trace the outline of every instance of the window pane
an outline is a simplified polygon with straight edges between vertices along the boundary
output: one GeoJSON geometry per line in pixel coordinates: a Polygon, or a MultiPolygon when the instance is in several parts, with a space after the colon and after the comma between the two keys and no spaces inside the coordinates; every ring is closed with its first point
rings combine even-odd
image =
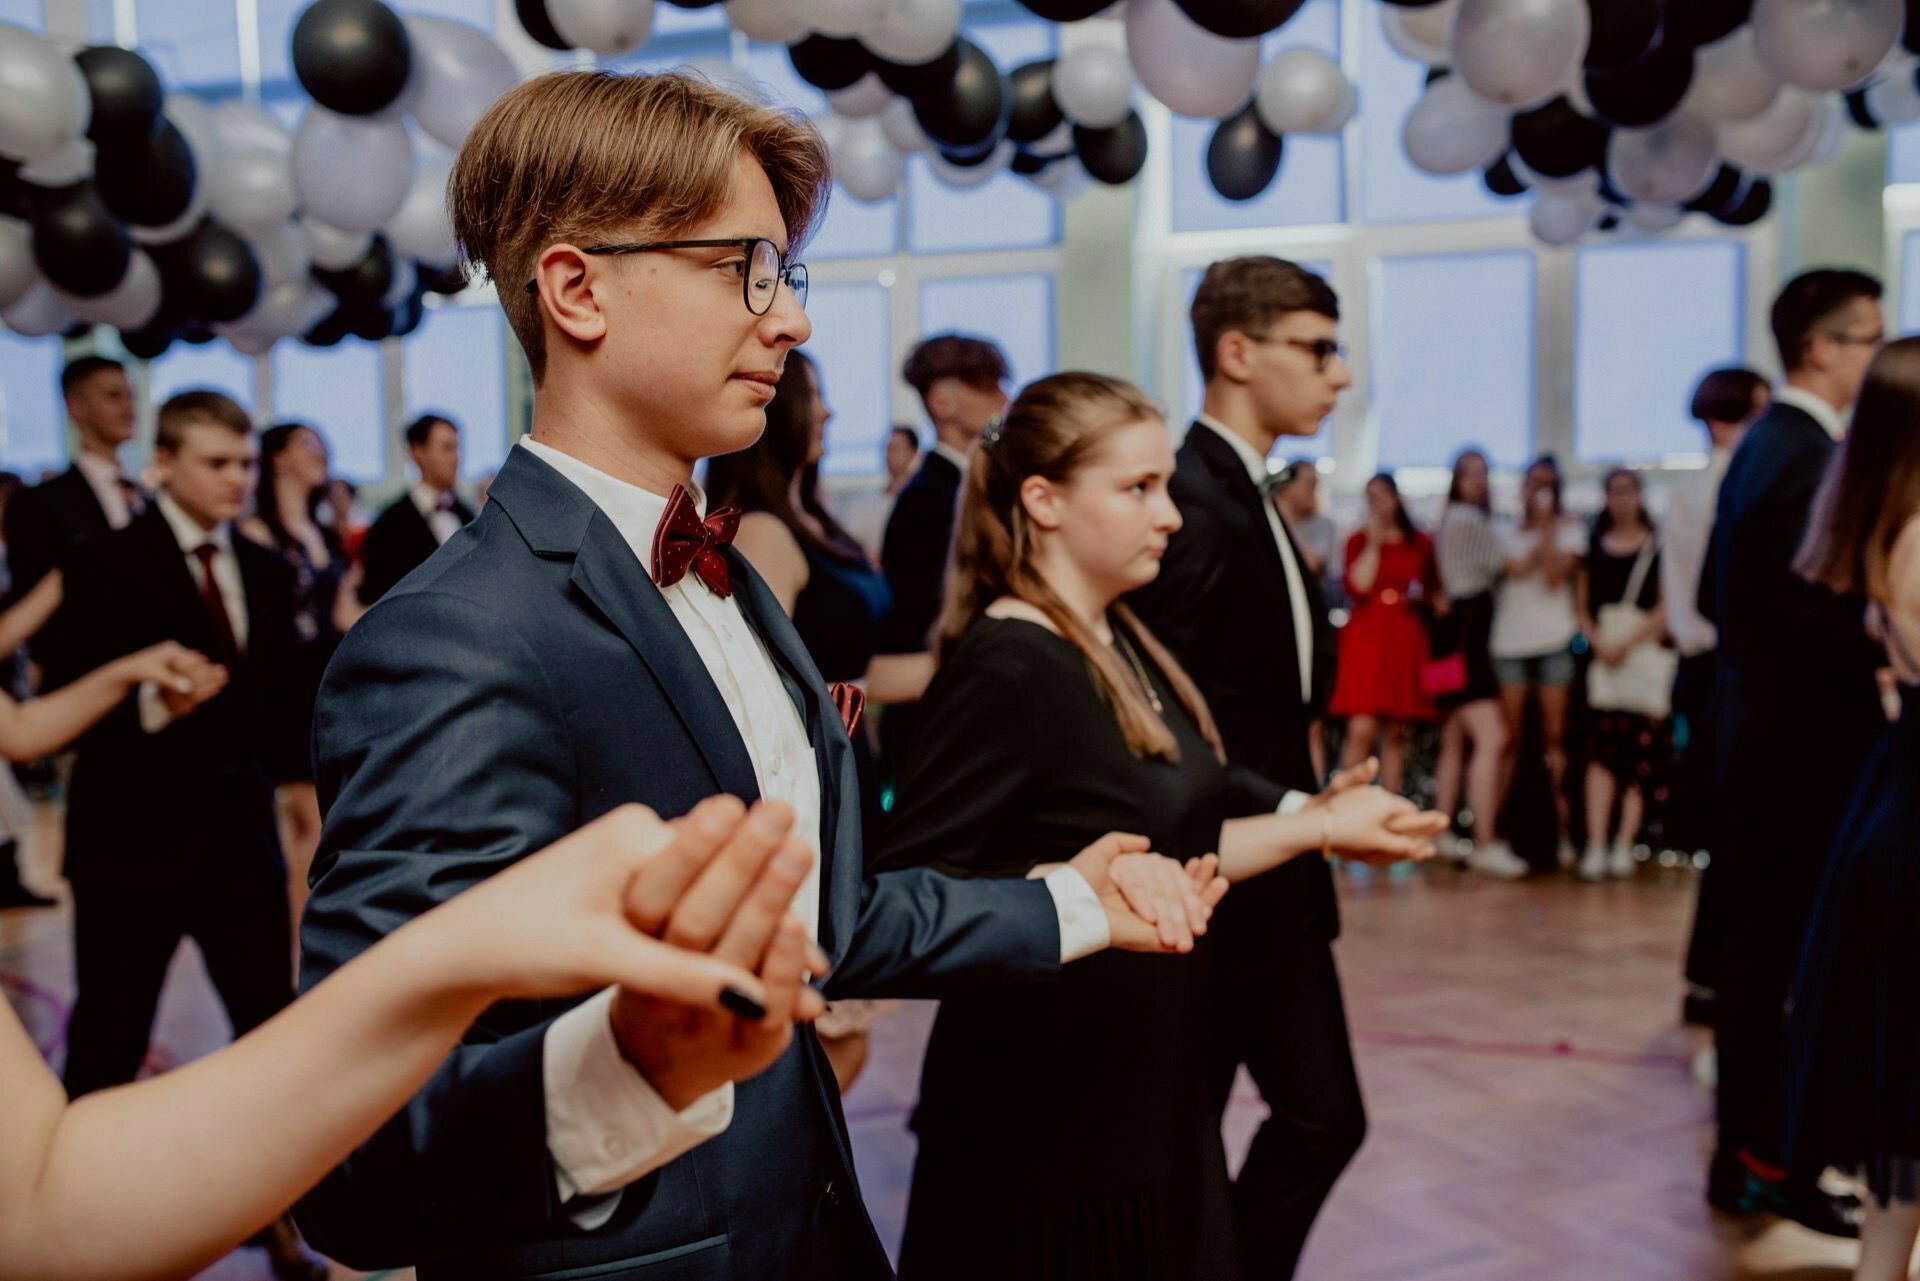
{"type": "MultiPolygon", "coordinates": [[[[724,9],[717,4],[703,9],[693,10],[682,9],[670,3],[658,3],[655,7],[652,29],[652,38],[686,33],[727,32],[729,27],[724,9]]],[[[459,0],[441,0],[442,3],[457,3],[459,0]]]]}
{"type": "Polygon", "coordinates": [[[1708,369],[1738,363],[1744,355],[1744,251],[1735,243],[1693,242],[1595,247],[1580,249],[1577,264],[1575,388],[1575,455],[1583,461],[1656,462],[1671,454],[1698,452],[1701,435],[1686,413],[1695,384],[1708,369]]]}
{"type": "MultiPolygon", "coordinates": [[[[1174,189],[1173,222],[1176,231],[1335,223],[1344,220],[1342,147],[1339,136],[1290,135],[1285,139],[1281,170],[1267,191],[1255,199],[1242,202],[1228,201],[1215,193],[1206,175],[1206,149],[1217,122],[1175,116],[1172,123],[1174,189]]],[[[1262,43],[1263,64],[1283,49],[1310,47],[1339,60],[1339,0],[1314,0],[1262,43]]]]}
{"type": "Polygon", "coordinates": [[[0,334],[0,464],[21,474],[28,483],[37,483],[42,471],[63,467],[68,459],[64,408],[57,391],[61,362],[61,340],[56,337],[27,339],[11,334],[0,334]]]}
{"type": "Polygon", "coordinates": [[[255,364],[253,358],[245,356],[224,342],[216,341],[198,345],[175,343],[164,355],[148,363],[148,399],[155,408],[177,392],[193,389],[211,389],[226,393],[251,413],[256,405],[255,364]]]}
{"type": "Polygon", "coordinates": [[[927,281],[920,292],[920,333],[925,336],[953,332],[990,339],[1000,347],[1011,369],[1015,389],[1055,371],[1054,281],[1041,273],[927,281]]]}
{"type": "Polygon", "coordinates": [[[1379,426],[1378,450],[1381,469],[1409,466],[1446,466],[1459,449],[1470,444],[1484,449],[1497,466],[1523,466],[1531,450],[1534,388],[1534,259],[1531,251],[1383,259],[1378,265],[1373,362],[1372,411],[1379,426]]]}
{"type": "Polygon", "coordinates": [[[1920,125],[1910,124],[1897,127],[1888,131],[1888,181],[1892,183],[1920,182],[1920,125]]]}
{"type": "Polygon", "coordinates": [[[1903,237],[1900,267],[1900,287],[1898,326],[1900,331],[1910,333],[1920,329],[1920,231],[1906,233],[1903,237]]]}
{"type": "Polygon", "coordinates": [[[1438,178],[1417,169],[1406,156],[1401,134],[1407,115],[1424,93],[1425,66],[1397,52],[1387,41],[1379,21],[1385,6],[1371,5],[1362,26],[1364,30],[1362,95],[1358,121],[1362,132],[1364,218],[1368,221],[1393,223],[1512,216],[1525,210],[1523,201],[1503,201],[1487,191],[1477,172],[1438,178]]]}
{"type": "Polygon", "coordinates": [[[0,0],[0,21],[38,32],[44,30],[44,6],[42,0],[0,0]]]}
{"type": "Polygon", "coordinates": [[[215,91],[238,92],[240,80],[237,13],[234,0],[135,0],[136,23],[140,52],[151,61],[168,91],[189,87],[215,91]]]}
{"type": "Polygon", "coordinates": [[[833,415],[828,425],[821,471],[829,475],[872,475],[881,472],[883,443],[892,421],[889,290],[877,284],[820,284],[811,288],[807,310],[815,329],[805,350],[818,366],[825,397],[833,415]]]}
{"type": "MultiPolygon", "coordinates": [[[[1166,408],[1178,418],[1173,425],[1176,435],[1184,432],[1201,410],[1205,388],[1190,330],[1183,337],[1183,371],[1179,402],[1166,408]]],[[[1311,438],[1285,437],[1277,442],[1272,455],[1286,462],[1298,457],[1322,458],[1331,454],[1330,426],[1323,422],[1320,431],[1311,438]]],[[[1183,315],[1190,311],[1191,303],[1205,272],[1205,268],[1195,267],[1182,272],[1183,315]]],[[[1299,265],[1323,277],[1331,277],[1331,263],[1307,260],[1299,265]]]]}
{"type": "Polygon", "coordinates": [[[272,354],[274,413],[280,419],[294,419],[314,425],[329,443],[334,473],[357,483],[376,483],[386,478],[387,434],[384,373],[380,346],[351,340],[333,348],[314,348],[291,342],[277,343],[272,354]]]}
{"type": "Polygon", "coordinates": [[[496,473],[504,459],[507,442],[506,335],[503,316],[496,306],[442,307],[429,311],[421,327],[403,342],[403,379],[405,415],[408,420],[428,411],[440,413],[453,420],[462,432],[462,476],[473,480],[496,473]]]}

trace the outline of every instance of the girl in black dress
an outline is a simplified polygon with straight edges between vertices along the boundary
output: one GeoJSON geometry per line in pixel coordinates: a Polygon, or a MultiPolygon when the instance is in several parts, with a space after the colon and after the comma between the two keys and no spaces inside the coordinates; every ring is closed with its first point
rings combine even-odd
{"type": "MultiPolygon", "coordinates": [[[[1115,826],[1146,833],[1161,852],[1180,860],[1216,852],[1229,880],[1255,875],[1312,848],[1377,859],[1423,855],[1444,821],[1374,787],[1353,789],[1293,815],[1272,813],[1277,788],[1222,763],[1216,726],[1192,681],[1119,599],[1156,576],[1167,539],[1182,520],[1166,489],[1174,462],[1166,428],[1153,406],[1133,386],[1093,374],[1062,374],[1030,385],[976,450],[963,493],[940,638],[941,667],[928,693],[877,865],[884,869],[924,865],[958,876],[1033,876],[1115,826]]],[[[1188,958],[1100,955],[1071,965],[1057,983],[944,1000],[927,1053],[914,1128],[920,1140],[901,1262],[902,1278],[1207,1278],[1237,1277],[1221,1131],[1206,1088],[1206,1046],[1214,1019],[1262,1017],[1260,1010],[1209,1010],[1205,942],[1188,958]]]]}
{"type": "Polygon", "coordinates": [[[1867,597],[1872,623],[1885,638],[1905,709],[1870,755],[1828,859],[1803,948],[1790,1007],[1784,1137],[1794,1169],[1815,1173],[1829,1166],[1861,1175],[1871,1194],[1864,1201],[1858,1281],[1906,1279],[1920,1221],[1920,969],[1914,949],[1920,933],[1920,425],[1920,338],[1887,346],[1869,369],[1845,444],[1833,460],[1796,567],[1807,578],[1843,594],[1867,597]]]}

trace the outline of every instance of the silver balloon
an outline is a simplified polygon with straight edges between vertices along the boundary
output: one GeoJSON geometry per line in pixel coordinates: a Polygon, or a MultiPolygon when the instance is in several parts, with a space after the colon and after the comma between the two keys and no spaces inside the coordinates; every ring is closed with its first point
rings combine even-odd
{"type": "Polygon", "coordinates": [[[276,286],[293,281],[305,281],[312,262],[301,227],[297,222],[289,221],[248,238],[260,266],[264,290],[269,290],[276,286]]]}
{"type": "Polygon", "coordinates": [[[73,324],[76,319],[61,308],[50,286],[44,280],[35,282],[22,296],[0,311],[0,322],[15,333],[28,337],[41,337],[61,332],[73,324]]]}
{"type": "Polygon", "coordinates": [[[414,178],[414,154],[410,136],[404,122],[374,120],[337,114],[315,104],[309,107],[296,132],[292,160],[294,186],[303,209],[316,220],[344,231],[371,232],[382,226],[400,209],[414,178]]]}
{"type": "Polygon", "coordinates": [[[278,341],[273,337],[248,331],[237,331],[224,335],[231,346],[243,355],[252,358],[264,357],[278,341]]]}
{"type": "Polygon", "coordinates": [[[0,217],[0,309],[11,305],[18,300],[40,279],[32,251],[30,227],[23,221],[9,217],[0,217]]]}
{"type": "Polygon", "coordinates": [[[870,72],[847,88],[827,92],[825,96],[835,112],[850,119],[863,119],[877,115],[895,100],[896,95],[876,73],[870,72]]]}
{"type": "Polygon", "coordinates": [[[904,154],[931,150],[933,145],[919,124],[911,103],[907,99],[897,98],[879,115],[880,124],[888,139],[896,149],[904,154]]]}
{"type": "Polygon", "coordinates": [[[93,175],[95,163],[95,144],[83,137],[76,138],[25,163],[19,170],[19,178],[40,187],[57,188],[72,185],[93,175]]]}
{"type": "Polygon", "coordinates": [[[1909,73],[1878,80],[1865,90],[1866,106],[1871,115],[1883,125],[1891,126],[1920,120],[1920,88],[1913,73],[1909,73]]]}
{"type": "Polygon", "coordinates": [[[1751,18],[1756,50],[1761,61],[1785,82],[1805,89],[1830,91],[1850,88],[1864,81],[1894,47],[1901,34],[1904,20],[1904,0],[1756,0],[1751,18]]]}
{"type": "Polygon", "coordinates": [[[946,160],[936,152],[928,154],[927,159],[935,175],[947,186],[960,189],[978,187],[1008,168],[1016,148],[1011,141],[1002,141],[988,158],[979,164],[970,166],[956,165],[946,160]]]}
{"type": "Polygon", "coordinates": [[[1848,122],[1846,110],[1838,99],[1830,97],[1823,100],[1820,110],[1822,121],[1821,129],[1806,163],[1810,165],[1825,165],[1837,159],[1845,149],[1848,137],[1848,122]]]}
{"type": "Polygon", "coordinates": [[[424,168],[416,177],[399,209],[386,225],[385,232],[395,253],[443,268],[452,266],[458,260],[458,248],[446,203],[450,166],[440,165],[424,168]]]}
{"type": "Polygon", "coordinates": [[[949,46],[958,30],[961,14],[960,0],[890,0],[881,19],[862,34],[862,41],[870,50],[884,58],[903,65],[918,65],[937,57],[949,46]]]}
{"type": "Polygon", "coordinates": [[[325,270],[343,270],[360,261],[366,254],[372,243],[372,233],[365,231],[346,231],[324,224],[309,216],[301,218],[300,229],[312,266],[325,270]]]}
{"type": "Polygon", "coordinates": [[[1626,222],[1638,230],[1653,234],[1665,232],[1679,225],[1686,218],[1687,210],[1677,204],[1636,204],[1625,211],[1624,216],[1626,222]]]}
{"type": "Polygon", "coordinates": [[[411,111],[426,134],[445,146],[457,149],[485,110],[520,79],[510,57],[487,33],[467,24],[425,15],[409,15],[403,19],[408,33],[412,66],[411,79],[419,83],[411,111]]]}
{"type": "Polygon", "coordinates": [[[884,129],[877,120],[865,119],[851,122],[841,133],[833,153],[834,176],[845,190],[859,200],[873,202],[885,200],[896,193],[903,174],[904,160],[888,139],[884,129]]]}
{"type": "Polygon", "coordinates": [[[618,56],[645,44],[651,33],[656,0],[545,0],[548,15],[556,32],[570,44],[604,56],[618,56]]]}
{"type": "Polygon", "coordinates": [[[1597,224],[1599,209],[1587,199],[1556,193],[1543,193],[1535,197],[1529,216],[1531,230],[1537,239],[1548,245],[1567,245],[1579,240],[1597,224]]]}
{"type": "Polygon", "coordinates": [[[0,155],[17,160],[30,160],[61,148],[84,132],[90,119],[91,99],[84,79],[70,56],[47,41],[20,27],[0,23],[0,155]]]}
{"type": "Polygon", "coordinates": [[[290,157],[292,149],[292,134],[277,118],[260,106],[242,99],[232,99],[220,103],[212,112],[213,125],[221,148],[251,147],[273,151],[284,157],[290,157]]]}
{"type": "Polygon", "coordinates": [[[1255,99],[1256,113],[1267,128],[1278,134],[1301,133],[1326,133],[1339,129],[1351,113],[1349,84],[1341,68],[1329,57],[1316,49],[1297,47],[1279,52],[1262,71],[1255,99]]]}
{"type": "Polygon", "coordinates": [[[219,164],[225,148],[226,140],[218,118],[209,104],[190,94],[174,92],[164,98],[164,116],[177,128],[193,154],[197,173],[203,175],[219,164]]]}
{"type": "Polygon", "coordinates": [[[1750,119],[1770,106],[1780,91],[1781,80],[1759,60],[1752,28],[1744,24],[1732,34],[1696,50],[1694,77],[1678,110],[1715,121],[1750,119]]]}
{"type": "Polygon", "coordinates": [[[807,21],[789,0],[725,0],[724,9],[734,28],[752,40],[777,44],[791,44],[808,34],[807,21]]]}
{"type": "Polygon", "coordinates": [[[1578,73],[1587,50],[1591,19],[1585,0],[1461,0],[1449,32],[1449,51],[1454,70],[1482,98],[1516,109],[1529,108],[1557,95],[1578,73]]]}
{"type": "Polygon", "coordinates": [[[121,281],[105,294],[89,297],[73,296],[55,288],[52,292],[59,307],[76,318],[97,324],[109,324],[122,329],[138,329],[150,322],[159,312],[162,294],[162,282],[157,268],[146,252],[135,250],[130,258],[128,268],[121,281]]]}
{"type": "Polygon", "coordinates": [[[1477,96],[1459,76],[1449,76],[1434,83],[1410,112],[1403,127],[1403,142],[1410,160],[1425,172],[1441,175],[1461,173],[1488,165],[1505,152],[1509,144],[1510,117],[1507,111],[1477,96]]]}
{"type": "Polygon", "coordinates": [[[1128,57],[1138,78],[1151,94],[1174,113],[1199,118],[1219,118],[1235,113],[1251,99],[1260,67],[1260,41],[1224,39],[1199,26],[1172,0],[1128,0],[1125,18],[1128,57]]]}
{"type": "Polygon", "coordinates": [[[1761,172],[1780,173],[1777,163],[1792,152],[1811,130],[1821,125],[1815,113],[1816,96],[1800,89],[1789,87],[1781,90],[1766,109],[1751,118],[1721,123],[1717,128],[1717,144],[1723,158],[1737,167],[1761,172]]]}
{"type": "Polygon", "coordinates": [[[1077,156],[1068,156],[1049,165],[1032,179],[1034,185],[1050,193],[1061,203],[1072,200],[1092,185],[1092,179],[1077,156]]]}
{"type": "Polygon", "coordinates": [[[1637,129],[1615,129],[1608,144],[1606,166],[1616,188],[1636,202],[1674,203],[1686,200],[1708,182],[1716,171],[1718,161],[1714,129],[1705,122],[1686,115],[1673,115],[1653,127],[1637,129]]]}
{"type": "Polygon", "coordinates": [[[861,35],[877,24],[887,8],[887,0],[790,0],[813,30],[829,36],[844,38],[861,35]]]}
{"type": "Polygon", "coordinates": [[[1440,0],[1436,3],[1417,6],[1381,5],[1383,31],[1390,45],[1410,59],[1431,65],[1446,65],[1449,61],[1446,35],[1461,0],[1440,0]]]}
{"type": "Polygon", "coordinates": [[[1069,121],[1090,129],[1108,129],[1126,119],[1131,109],[1134,75],[1126,56],[1118,50],[1104,45],[1089,45],[1069,52],[1057,61],[1053,73],[1052,89],[1055,101],[1069,121]]]}
{"type": "Polygon", "coordinates": [[[213,215],[244,236],[263,233],[287,222],[296,210],[289,157],[250,145],[229,149],[218,168],[201,178],[207,185],[213,215]]]}

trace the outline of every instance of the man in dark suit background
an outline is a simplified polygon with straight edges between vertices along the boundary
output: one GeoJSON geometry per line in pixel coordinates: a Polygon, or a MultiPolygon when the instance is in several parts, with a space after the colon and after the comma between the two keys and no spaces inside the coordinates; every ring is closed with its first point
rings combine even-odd
{"type": "Polygon", "coordinates": [[[1772,327],[1786,373],[1785,383],[1733,452],[1721,490],[1700,584],[1700,612],[1717,630],[1719,660],[1712,702],[1722,837],[1712,867],[1726,925],[1715,1007],[1719,1140],[1709,1177],[1708,1200],[1724,1211],[1781,1214],[1817,1230],[1843,1236],[1858,1232],[1851,1206],[1818,1190],[1818,1171],[1783,1170],[1779,1123],[1784,1008],[1821,869],[1866,755],[1885,723],[1874,674],[1886,661],[1883,647],[1867,634],[1865,598],[1837,596],[1800,578],[1791,568],[1816,493],[1867,369],[1885,339],[1880,282],[1854,271],[1818,270],[1790,280],[1772,306],[1772,327]]]}
{"type": "MultiPolygon", "coordinates": [[[[1230,761],[1278,783],[1270,800],[1285,811],[1303,806],[1321,788],[1308,749],[1316,671],[1330,661],[1320,588],[1269,497],[1267,457],[1281,438],[1313,436],[1351,379],[1337,342],[1338,300],[1324,280],[1287,261],[1255,256],[1211,265],[1192,303],[1192,328],[1206,388],[1203,411],[1179,451],[1170,490],[1185,523],[1170,540],[1159,579],[1128,599],[1198,682],[1216,719],[1230,761]]],[[[1234,1208],[1246,1277],[1290,1277],[1318,1209],[1364,1138],[1365,1119],[1331,945],[1338,932],[1338,914],[1329,867],[1314,853],[1235,888],[1212,925],[1220,1042],[1211,1087],[1223,1111],[1238,1066],[1244,1062],[1272,1113],[1256,1135],[1234,1189],[1234,1208]]]]}
{"type": "Polygon", "coordinates": [[[460,465],[460,435],[458,427],[443,415],[427,414],[414,419],[404,430],[404,438],[419,480],[379,516],[367,532],[361,545],[362,577],[358,593],[363,604],[372,605],[473,519],[474,512],[456,494],[460,465]]]}

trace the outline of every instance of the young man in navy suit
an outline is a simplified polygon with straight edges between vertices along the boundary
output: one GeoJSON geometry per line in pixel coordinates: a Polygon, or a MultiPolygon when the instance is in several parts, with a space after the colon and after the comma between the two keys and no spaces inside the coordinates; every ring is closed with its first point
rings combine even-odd
{"type": "MultiPolygon", "coordinates": [[[[697,461],[755,441],[787,354],[808,337],[804,269],[794,259],[827,196],[827,150],[810,125],[686,77],[564,72],[521,83],[492,106],[461,149],[449,193],[465,255],[490,275],[536,380],[532,433],[501,469],[482,515],[374,607],[346,638],[322,685],[313,735],[325,825],[302,934],[305,983],[314,983],[401,922],[622,803],[640,802],[673,819],[718,792],[761,802],[747,822],[767,828],[763,882],[789,917],[764,952],[737,944],[753,894],[731,918],[673,909],[663,936],[757,967],[818,942],[829,996],[931,996],[983,984],[1050,979],[1066,963],[1110,945],[1159,952],[1187,947],[1213,896],[1135,838],[1109,837],[1063,866],[1016,881],[955,881],[924,871],[865,876],[846,691],[828,691],[774,596],[729,545],[734,517],[707,510],[691,479],[697,461]],[[1121,886],[1162,903],[1151,924],[1127,908],[1121,886]]],[[[414,1263],[424,1278],[887,1278],[890,1267],[860,1201],[833,1074],[811,1030],[609,992],[493,1009],[419,1096],[305,1202],[301,1220],[319,1246],[360,1267],[414,1263]]]]}

